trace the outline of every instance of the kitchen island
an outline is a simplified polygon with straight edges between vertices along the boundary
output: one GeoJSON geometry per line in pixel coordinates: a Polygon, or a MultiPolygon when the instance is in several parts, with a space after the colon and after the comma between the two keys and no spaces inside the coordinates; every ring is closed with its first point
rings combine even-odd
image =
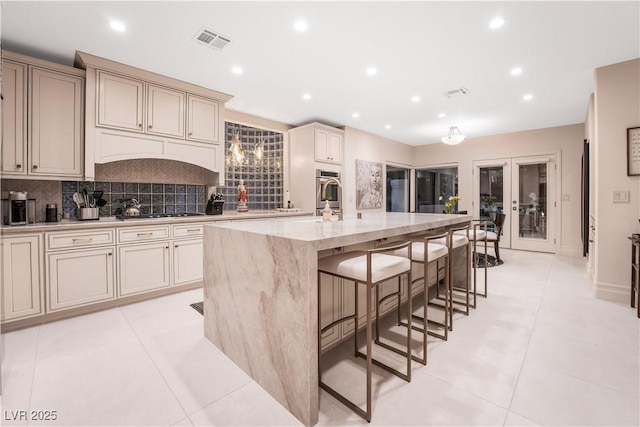
{"type": "Polygon", "coordinates": [[[204,232],[204,335],[304,424],[310,426],[318,422],[318,374],[317,370],[318,338],[317,264],[319,251],[410,235],[466,223],[472,219],[470,215],[423,214],[404,213],[366,213],[363,219],[347,218],[343,221],[322,222],[319,217],[280,219],[206,225],[204,232]]]}

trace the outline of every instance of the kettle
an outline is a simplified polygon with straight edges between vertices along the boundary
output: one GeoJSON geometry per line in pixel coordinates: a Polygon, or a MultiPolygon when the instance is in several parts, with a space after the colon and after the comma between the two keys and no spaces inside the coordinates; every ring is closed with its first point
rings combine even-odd
{"type": "Polygon", "coordinates": [[[134,198],[130,199],[124,199],[121,201],[123,205],[123,216],[139,216],[140,212],[141,204],[134,198]]]}

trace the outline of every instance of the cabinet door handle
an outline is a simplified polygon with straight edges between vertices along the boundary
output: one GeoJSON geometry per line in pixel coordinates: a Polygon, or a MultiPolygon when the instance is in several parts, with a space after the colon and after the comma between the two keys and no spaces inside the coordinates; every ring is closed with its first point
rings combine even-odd
{"type": "Polygon", "coordinates": [[[187,232],[198,232],[201,230],[199,229],[187,229],[187,232]]]}
{"type": "Polygon", "coordinates": [[[191,132],[189,132],[188,135],[191,136],[194,134],[191,132]]]}
{"type": "Polygon", "coordinates": [[[174,248],[178,248],[179,247],[176,243],[176,245],[174,245],[174,248]]]}
{"type": "Polygon", "coordinates": [[[21,169],[22,168],[21,164],[17,164],[16,167],[17,169],[21,169]]]}
{"type": "Polygon", "coordinates": [[[141,123],[140,124],[139,122],[138,127],[142,129],[142,127],[143,127],[141,123]]]}
{"type": "Polygon", "coordinates": [[[147,128],[152,129],[152,125],[151,124],[147,126],[149,127],[147,128]]]}
{"type": "Polygon", "coordinates": [[[75,242],[90,242],[94,239],[91,237],[86,237],[84,238],[73,238],[72,241],[75,242]]]}
{"type": "Polygon", "coordinates": [[[39,167],[37,165],[33,165],[32,168],[32,169],[36,169],[39,167]]]}
{"type": "Polygon", "coordinates": [[[143,232],[145,233],[138,232],[137,235],[137,236],[141,237],[139,236],[153,236],[153,232],[143,232]]]}
{"type": "Polygon", "coordinates": [[[110,256],[114,255],[110,252],[106,255],[110,256]]]}

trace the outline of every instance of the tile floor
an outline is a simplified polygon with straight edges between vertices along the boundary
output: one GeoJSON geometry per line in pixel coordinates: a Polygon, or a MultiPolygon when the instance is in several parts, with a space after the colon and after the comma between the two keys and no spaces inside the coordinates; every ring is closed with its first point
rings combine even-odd
{"type": "MultiPolygon", "coordinates": [[[[469,317],[457,315],[449,342],[430,339],[428,366],[414,364],[412,383],[407,383],[376,368],[372,425],[397,426],[447,425],[519,426],[536,425],[615,425],[640,426],[640,323],[629,306],[593,299],[583,259],[504,250],[505,265],[490,270],[489,298],[481,300],[469,317]]],[[[202,300],[200,289],[19,331],[4,334],[5,357],[2,366],[3,394],[0,401],[1,425],[134,426],[252,426],[292,426],[301,424],[203,337],[202,317],[188,304],[202,300]],[[12,420],[21,411],[56,411],[56,421],[12,420]]],[[[368,424],[323,392],[319,425],[364,425],[368,424]]],[[[353,393],[362,392],[361,376],[352,377],[343,369],[354,362],[352,357],[345,362],[336,362],[344,349],[340,347],[329,355],[335,359],[325,373],[327,381],[354,382],[353,393]]]]}

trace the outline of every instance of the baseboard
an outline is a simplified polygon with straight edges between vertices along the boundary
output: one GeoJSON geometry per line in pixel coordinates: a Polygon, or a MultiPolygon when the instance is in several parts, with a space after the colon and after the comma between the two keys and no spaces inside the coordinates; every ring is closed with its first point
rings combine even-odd
{"type": "Polygon", "coordinates": [[[573,257],[577,258],[583,256],[582,248],[570,247],[560,247],[557,253],[557,255],[573,257]]]}
{"type": "Polygon", "coordinates": [[[626,286],[611,284],[603,283],[599,283],[593,282],[593,290],[595,298],[608,301],[619,303],[629,303],[630,299],[630,287],[626,286]]]}

